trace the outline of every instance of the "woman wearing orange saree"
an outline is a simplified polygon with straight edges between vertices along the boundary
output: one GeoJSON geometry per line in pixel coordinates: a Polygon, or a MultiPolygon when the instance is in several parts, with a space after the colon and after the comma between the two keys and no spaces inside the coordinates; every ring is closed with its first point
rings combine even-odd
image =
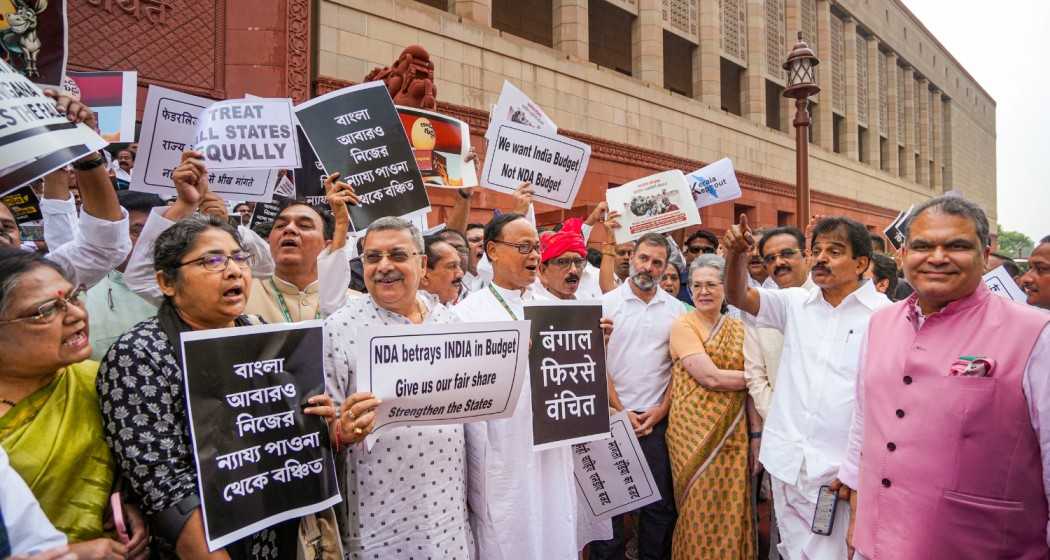
{"type": "Polygon", "coordinates": [[[679,515],[673,538],[673,558],[683,560],[739,560],[755,558],[756,544],[751,501],[751,469],[749,461],[749,400],[743,370],[743,348],[744,328],[742,322],[724,315],[724,259],[715,255],[700,255],[690,265],[689,287],[695,310],[679,319],[671,330],[670,347],[673,362],[669,424],[666,437],[671,460],[675,499],[679,515]]]}

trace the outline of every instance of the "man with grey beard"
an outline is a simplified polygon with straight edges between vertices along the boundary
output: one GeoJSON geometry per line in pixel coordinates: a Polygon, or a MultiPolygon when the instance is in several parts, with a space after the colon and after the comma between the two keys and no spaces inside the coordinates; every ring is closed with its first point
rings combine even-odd
{"type": "MultiPolygon", "coordinates": [[[[677,516],[674,503],[670,462],[665,437],[670,400],[671,361],[669,349],[669,336],[672,325],[686,310],[683,303],[660,288],[658,282],[668,265],[670,250],[667,239],[660,234],[648,233],[639,238],[630,259],[629,276],[625,282],[602,297],[603,315],[615,325],[607,346],[607,369],[610,381],[609,394],[610,405],[618,411],[626,410],[661,495],[661,500],[640,509],[638,530],[639,558],[645,560],[670,558],[671,542],[677,516]]],[[[619,516],[613,519],[614,539],[591,543],[590,560],[604,560],[624,557],[623,518],[619,516]]]]}

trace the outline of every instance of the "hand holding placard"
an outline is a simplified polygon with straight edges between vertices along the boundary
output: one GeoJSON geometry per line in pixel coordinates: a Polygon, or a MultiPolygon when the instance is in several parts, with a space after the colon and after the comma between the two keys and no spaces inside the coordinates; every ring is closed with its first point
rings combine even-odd
{"type": "Polygon", "coordinates": [[[358,392],[350,395],[348,399],[343,403],[337,423],[337,427],[340,441],[355,444],[363,440],[374,430],[376,417],[376,409],[383,402],[370,392],[358,392]]]}
{"type": "Polygon", "coordinates": [[[47,88],[42,91],[44,95],[55,100],[55,105],[58,112],[66,116],[69,121],[73,123],[82,123],[97,132],[98,130],[98,123],[94,112],[88,106],[73,98],[68,92],[47,88]]]}

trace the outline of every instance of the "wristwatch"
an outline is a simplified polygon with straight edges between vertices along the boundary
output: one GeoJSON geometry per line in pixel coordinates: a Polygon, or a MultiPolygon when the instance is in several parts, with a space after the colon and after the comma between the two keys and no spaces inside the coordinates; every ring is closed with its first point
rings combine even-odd
{"type": "Polygon", "coordinates": [[[106,163],[106,159],[98,152],[94,152],[94,158],[84,161],[83,159],[75,161],[72,165],[73,168],[78,171],[89,171],[106,163]]]}
{"type": "Polygon", "coordinates": [[[749,432],[749,438],[752,439],[758,439],[762,437],[762,433],[761,431],[758,431],[754,432],[749,432]]]}

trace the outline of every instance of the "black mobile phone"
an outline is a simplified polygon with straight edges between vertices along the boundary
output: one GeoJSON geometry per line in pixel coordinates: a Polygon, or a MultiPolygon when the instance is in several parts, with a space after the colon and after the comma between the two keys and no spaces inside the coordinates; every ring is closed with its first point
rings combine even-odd
{"type": "Polygon", "coordinates": [[[818,534],[827,536],[832,533],[835,516],[838,502],[837,495],[828,485],[820,486],[812,524],[812,532],[818,534]]]}

